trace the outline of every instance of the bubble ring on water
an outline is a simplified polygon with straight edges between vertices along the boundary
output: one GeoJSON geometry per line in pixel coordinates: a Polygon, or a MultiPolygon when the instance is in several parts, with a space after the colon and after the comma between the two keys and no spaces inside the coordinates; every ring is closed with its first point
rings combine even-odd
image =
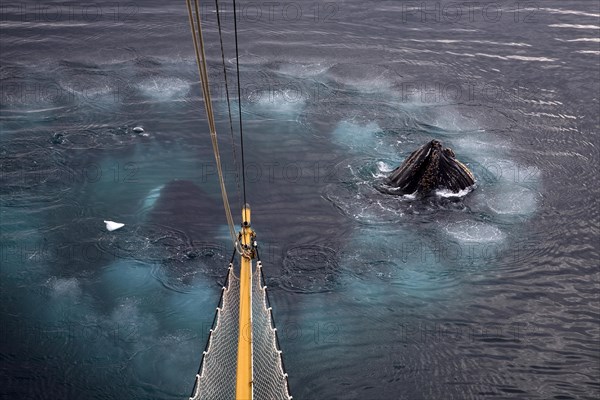
{"type": "Polygon", "coordinates": [[[160,267],[153,268],[152,274],[162,285],[170,290],[184,293],[192,290],[196,278],[209,279],[212,281],[219,282],[219,286],[223,286],[226,283],[221,281],[226,275],[228,260],[224,246],[215,243],[207,242],[195,243],[187,247],[183,247],[176,253],[164,260],[160,267]]]}
{"type": "Polygon", "coordinates": [[[64,132],[63,137],[64,143],[60,146],[66,149],[79,150],[102,149],[110,149],[123,148],[135,144],[145,137],[143,134],[134,133],[135,123],[127,123],[127,124],[115,126],[96,126],[92,125],[85,127],[80,127],[69,132],[64,132]]]}
{"type": "Polygon", "coordinates": [[[143,225],[128,225],[126,231],[104,232],[98,240],[98,245],[100,250],[117,258],[123,258],[134,259],[146,262],[162,262],[169,259],[172,254],[177,253],[177,249],[186,248],[190,247],[190,241],[184,232],[166,226],[155,224],[147,224],[143,225]]]}
{"type": "Polygon", "coordinates": [[[217,243],[207,242],[195,242],[189,239],[184,232],[166,226],[154,224],[133,226],[132,224],[125,227],[131,231],[109,232],[104,231],[98,241],[98,246],[100,250],[111,255],[116,258],[132,259],[153,264],[152,275],[166,288],[180,292],[189,287],[196,276],[201,275],[216,280],[222,279],[225,275],[226,267],[228,259],[226,255],[228,251],[224,246],[217,243]]]}
{"type": "Polygon", "coordinates": [[[64,152],[54,147],[50,141],[51,136],[48,132],[48,141],[37,138],[7,138],[0,148],[0,155],[2,159],[2,173],[0,189],[2,196],[2,204],[8,206],[29,207],[43,203],[55,203],[60,201],[66,192],[70,191],[73,182],[74,170],[69,167],[64,152]]]}
{"type": "Polygon", "coordinates": [[[361,224],[374,225],[396,224],[402,222],[410,222],[416,215],[432,215],[441,210],[456,211],[463,211],[468,210],[461,198],[446,198],[442,196],[431,196],[427,198],[417,200],[417,196],[409,195],[400,196],[382,193],[377,189],[377,185],[383,185],[386,174],[381,168],[388,169],[380,164],[391,163],[390,160],[379,158],[361,158],[357,159],[344,160],[336,165],[336,170],[341,172],[335,175],[336,180],[325,187],[323,191],[323,197],[330,202],[345,215],[361,224]]]}
{"type": "Polygon", "coordinates": [[[333,249],[325,246],[315,245],[302,245],[289,248],[283,261],[283,272],[281,276],[274,280],[278,286],[287,291],[299,293],[314,293],[331,292],[336,290],[342,285],[341,280],[341,273],[338,253],[333,249]]]}

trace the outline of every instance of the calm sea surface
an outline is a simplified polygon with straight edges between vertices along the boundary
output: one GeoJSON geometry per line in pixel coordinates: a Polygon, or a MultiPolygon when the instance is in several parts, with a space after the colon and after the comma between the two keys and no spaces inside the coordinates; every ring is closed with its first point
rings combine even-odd
{"type": "MultiPolygon", "coordinates": [[[[600,6],[597,1],[469,2],[349,1],[240,2],[238,9],[242,103],[248,194],[294,399],[593,399],[600,395],[598,152],[600,73],[600,6]],[[418,146],[435,137],[451,148],[476,173],[477,188],[465,197],[419,200],[383,195],[373,187],[418,146]]],[[[137,1],[128,3],[30,2],[1,2],[0,209],[0,397],[8,399],[183,399],[190,395],[231,253],[184,2],[137,1]],[[104,219],[126,223],[121,230],[106,232],[104,219]]],[[[201,2],[207,55],[225,175],[236,221],[240,206],[235,165],[241,156],[237,131],[231,139],[214,3],[201,2]]],[[[221,4],[229,88],[236,90],[232,6],[221,4]]]]}

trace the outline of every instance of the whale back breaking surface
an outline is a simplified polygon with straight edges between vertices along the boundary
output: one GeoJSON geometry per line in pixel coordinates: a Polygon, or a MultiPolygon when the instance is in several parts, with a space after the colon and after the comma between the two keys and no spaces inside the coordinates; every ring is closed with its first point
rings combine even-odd
{"type": "Polygon", "coordinates": [[[416,193],[425,194],[437,189],[446,189],[456,193],[475,185],[475,179],[472,173],[465,165],[455,158],[454,152],[449,148],[444,148],[438,140],[433,140],[412,153],[399,167],[394,170],[385,181],[385,184],[394,189],[388,191],[397,194],[412,194],[416,193]]]}

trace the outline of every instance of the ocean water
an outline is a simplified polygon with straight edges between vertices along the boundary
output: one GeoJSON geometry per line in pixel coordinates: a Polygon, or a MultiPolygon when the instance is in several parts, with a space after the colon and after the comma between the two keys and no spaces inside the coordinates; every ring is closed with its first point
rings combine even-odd
{"type": "MultiPolygon", "coordinates": [[[[600,396],[600,276],[598,270],[598,150],[600,74],[600,6],[592,1],[478,2],[331,1],[327,2],[239,3],[238,16],[247,189],[292,393],[295,399],[591,399],[600,396]],[[453,149],[478,178],[475,189],[458,197],[442,192],[429,201],[377,192],[376,184],[418,147],[434,137],[453,149]]],[[[182,399],[190,395],[231,253],[184,2],[147,1],[126,3],[22,2],[1,4],[0,177],[0,397],[14,399],[182,399]],[[125,222],[125,228],[108,233],[102,220],[125,222]]],[[[202,12],[212,91],[227,185],[235,217],[240,207],[236,165],[240,157],[239,140],[230,134],[214,4],[205,3],[202,12]]],[[[230,88],[236,88],[232,6],[222,3],[225,48],[230,88]]]]}

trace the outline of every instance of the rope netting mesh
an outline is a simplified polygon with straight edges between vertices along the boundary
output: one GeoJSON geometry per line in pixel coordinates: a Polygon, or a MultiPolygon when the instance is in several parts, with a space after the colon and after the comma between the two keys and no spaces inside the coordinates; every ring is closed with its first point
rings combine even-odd
{"type": "Polygon", "coordinates": [[[230,264],[226,286],[222,291],[221,299],[209,337],[208,341],[196,379],[191,399],[214,400],[230,400],[235,398],[239,321],[239,304],[240,290],[239,279],[233,274],[233,266],[230,264]]]}
{"type": "MultiPolygon", "coordinates": [[[[235,400],[237,359],[239,328],[240,282],[233,272],[233,267],[230,263],[226,285],[223,289],[220,302],[210,334],[190,400],[235,400]]],[[[288,400],[292,398],[289,394],[288,382],[274,325],[262,270],[262,264],[258,260],[252,279],[252,316],[253,398],[259,400],[288,400]]]]}
{"type": "Polygon", "coordinates": [[[272,316],[272,310],[269,303],[267,292],[262,271],[262,265],[259,260],[252,281],[252,318],[253,328],[252,332],[253,350],[253,399],[261,399],[286,400],[290,399],[287,377],[284,368],[272,316]]]}

